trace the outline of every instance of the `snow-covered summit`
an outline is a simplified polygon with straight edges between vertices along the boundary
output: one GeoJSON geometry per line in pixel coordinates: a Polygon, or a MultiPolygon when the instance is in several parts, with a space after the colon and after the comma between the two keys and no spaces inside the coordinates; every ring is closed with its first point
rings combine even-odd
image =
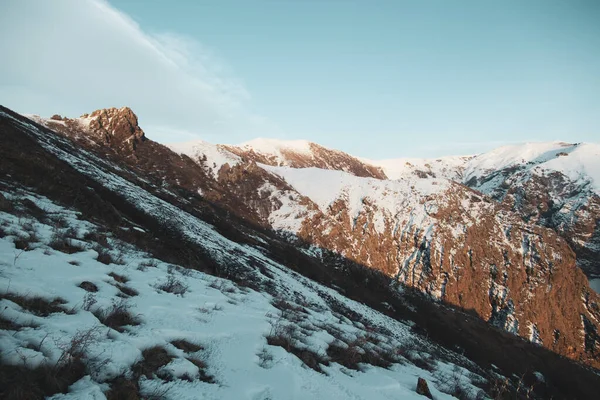
{"type": "Polygon", "coordinates": [[[283,161],[285,158],[282,152],[294,152],[309,155],[311,154],[311,144],[314,143],[304,140],[286,140],[267,138],[257,138],[252,140],[241,143],[234,146],[247,150],[253,150],[258,153],[268,154],[278,156],[283,161]]]}
{"type": "Polygon", "coordinates": [[[600,193],[600,144],[590,143],[540,142],[538,143],[527,143],[516,145],[504,146],[486,153],[476,156],[467,163],[465,170],[465,182],[482,177],[494,172],[511,168],[525,170],[530,170],[532,174],[541,175],[554,172],[558,172],[564,175],[574,182],[589,183],[595,192],[600,193]]]}
{"type": "Polygon", "coordinates": [[[313,167],[322,169],[344,171],[357,176],[387,179],[380,167],[368,164],[353,156],[338,150],[332,149],[304,140],[285,140],[260,138],[237,145],[223,145],[226,149],[246,159],[272,166],[286,166],[296,168],[309,168],[313,167]]]}
{"type": "Polygon", "coordinates": [[[420,158],[403,158],[379,160],[371,160],[363,159],[366,163],[382,168],[388,178],[395,180],[406,178],[411,176],[426,177],[444,178],[461,182],[464,169],[467,162],[474,156],[447,156],[434,159],[420,158]]]}

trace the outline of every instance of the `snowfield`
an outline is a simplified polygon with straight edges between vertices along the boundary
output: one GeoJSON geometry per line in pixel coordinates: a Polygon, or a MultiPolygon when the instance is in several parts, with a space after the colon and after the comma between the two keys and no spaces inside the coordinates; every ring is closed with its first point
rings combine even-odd
{"type": "Polygon", "coordinates": [[[409,158],[405,158],[381,160],[376,160],[360,159],[365,163],[382,168],[386,176],[391,180],[406,179],[416,175],[419,171],[430,175],[437,178],[444,178],[461,182],[463,170],[466,163],[474,156],[448,156],[435,159],[409,158]]]}
{"type": "MultiPolygon", "coordinates": [[[[464,181],[466,182],[475,177],[481,177],[488,173],[516,166],[521,166],[537,175],[542,175],[554,172],[559,172],[565,175],[573,182],[580,185],[590,184],[593,192],[600,193],[600,144],[590,143],[573,144],[561,142],[542,142],[538,143],[528,143],[517,145],[505,146],[475,157],[468,162],[465,169],[464,181]]],[[[485,191],[485,187],[478,188],[485,191]]]]}
{"type": "Polygon", "coordinates": [[[327,213],[330,206],[340,199],[345,201],[347,206],[346,211],[351,219],[355,219],[364,208],[364,203],[368,201],[373,203],[378,211],[374,224],[376,231],[381,233],[385,230],[384,215],[397,217],[409,215],[425,218],[426,214],[426,208],[419,204],[419,200],[430,195],[443,193],[451,184],[445,179],[433,179],[421,180],[411,177],[395,181],[358,177],[344,171],[326,170],[315,168],[295,168],[260,165],[264,169],[282,178],[302,195],[309,198],[316,203],[320,210],[327,213]]]}

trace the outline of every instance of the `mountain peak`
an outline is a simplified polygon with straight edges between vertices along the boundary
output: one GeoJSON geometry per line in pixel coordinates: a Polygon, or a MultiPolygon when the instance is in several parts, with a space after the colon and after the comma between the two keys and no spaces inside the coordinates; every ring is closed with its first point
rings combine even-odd
{"type": "Polygon", "coordinates": [[[140,140],[145,140],[145,135],[138,123],[138,116],[128,107],[120,107],[122,108],[110,107],[112,108],[99,109],[94,111],[90,114],[83,114],[80,119],[88,128],[92,132],[101,135],[106,143],[120,147],[123,145],[131,145],[131,149],[135,149],[135,143],[140,140]]]}
{"type": "Polygon", "coordinates": [[[252,140],[244,142],[235,146],[246,149],[251,149],[258,153],[275,154],[279,153],[283,150],[292,152],[309,154],[311,151],[311,147],[314,143],[304,140],[287,140],[268,138],[257,138],[252,140]]]}
{"type": "Polygon", "coordinates": [[[338,150],[331,149],[305,140],[286,140],[259,138],[236,145],[224,145],[223,148],[240,157],[271,166],[284,166],[294,168],[308,168],[313,167],[323,169],[344,171],[356,176],[380,179],[386,179],[385,173],[378,167],[367,164],[355,157],[338,150]]]}

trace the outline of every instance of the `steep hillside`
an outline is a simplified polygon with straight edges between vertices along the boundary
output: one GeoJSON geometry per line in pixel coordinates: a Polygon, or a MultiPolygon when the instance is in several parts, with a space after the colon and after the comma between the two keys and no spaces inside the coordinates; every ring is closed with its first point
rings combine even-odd
{"type": "MultiPolygon", "coordinates": [[[[575,257],[568,245],[552,231],[524,221],[519,214],[485,196],[448,179],[412,174],[395,181],[361,177],[351,173],[330,169],[269,166],[227,151],[224,147],[201,142],[170,147],[182,155],[177,156],[167,148],[136,134],[138,128],[129,128],[123,140],[136,145],[127,147],[117,141],[97,140],[106,136],[96,132],[118,132],[115,126],[129,114],[129,109],[113,110],[92,115],[113,115],[107,123],[92,123],[88,117],[58,125],[79,127],[79,130],[62,130],[64,134],[120,163],[124,163],[169,194],[185,200],[191,207],[204,209],[205,218],[211,218],[212,204],[225,208],[227,217],[231,214],[257,226],[274,229],[289,241],[310,251],[330,250],[347,259],[380,271],[400,282],[419,289],[433,297],[475,312],[484,320],[559,353],[598,366],[597,353],[598,297],[588,286],[586,278],[575,266],[575,257]],[[211,203],[196,204],[193,194],[198,194],[211,203]]],[[[49,127],[56,123],[46,120],[39,120],[49,127]]]]}
{"type": "Polygon", "coordinates": [[[488,195],[522,215],[526,221],[554,229],[560,235],[567,240],[577,255],[577,263],[592,279],[600,276],[600,193],[600,144],[571,144],[559,142],[552,143],[533,143],[516,146],[507,146],[473,158],[467,165],[464,180],[467,185],[488,195]]]}

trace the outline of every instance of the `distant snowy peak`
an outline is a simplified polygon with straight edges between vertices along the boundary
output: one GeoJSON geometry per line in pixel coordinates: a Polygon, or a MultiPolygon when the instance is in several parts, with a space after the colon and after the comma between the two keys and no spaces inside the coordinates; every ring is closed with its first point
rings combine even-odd
{"type": "Polygon", "coordinates": [[[292,152],[300,154],[311,155],[311,147],[314,143],[304,140],[284,140],[264,138],[257,138],[252,140],[244,142],[234,147],[237,147],[246,150],[253,150],[258,153],[274,155],[278,156],[280,159],[285,160],[285,153],[292,152]]]}
{"type": "Polygon", "coordinates": [[[465,171],[464,183],[472,188],[488,195],[521,214],[527,221],[553,229],[569,243],[577,256],[577,265],[591,277],[600,277],[600,230],[598,224],[600,217],[600,144],[580,143],[549,142],[547,143],[531,143],[502,147],[476,157],[470,161],[465,171]]]}
{"type": "Polygon", "coordinates": [[[541,142],[543,143],[528,143],[501,147],[473,158],[468,164],[465,170],[465,182],[470,186],[475,187],[487,192],[492,188],[486,185],[490,177],[497,175],[501,172],[505,175],[518,174],[523,179],[528,179],[530,175],[541,176],[557,172],[563,175],[575,184],[587,187],[596,193],[600,193],[600,145],[592,143],[541,142]]]}
{"type": "Polygon", "coordinates": [[[227,145],[223,147],[244,159],[271,166],[285,166],[295,168],[316,168],[343,171],[359,177],[369,177],[379,179],[387,179],[386,175],[379,167],[368,164],[355,157],[341,151],[327,148],[311,142],[300,140],[287,141],[274,139],[256,139],[237,145],[227,145]]]}
{"type": "Polygon", "coordinates": [[[363,159],[363,161],[377,167],[381,168],[388,178],[393,180],[408,179],[412,177],[427,178],[443,178],[460,182],[462,181],[464,171],[467,164],[474,156],[448,156],[435,159],[413,158],[404,158],[381,160],[376,161],[363,159]]]}

